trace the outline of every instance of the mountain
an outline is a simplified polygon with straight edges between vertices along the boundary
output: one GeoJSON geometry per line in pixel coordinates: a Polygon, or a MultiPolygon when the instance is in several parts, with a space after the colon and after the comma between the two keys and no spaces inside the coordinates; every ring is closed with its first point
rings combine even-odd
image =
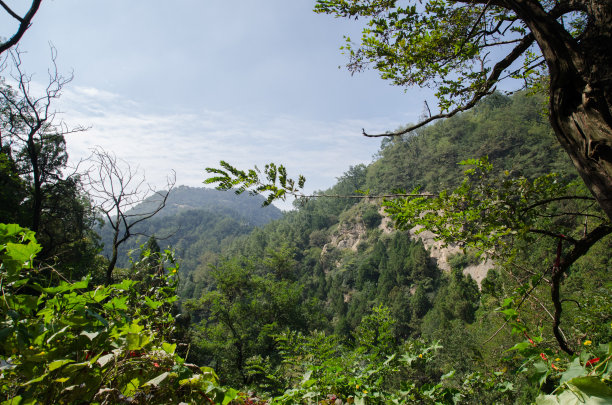
{"type": "Polygon", "coordinates": [[[238,195],[232,192],[227,192],[209,188],[200,187],[178,186],[171,192],[166,205],[162,211],[156,215],[159,218],[171,216],[175,216],[183,212],[191,210],[206,210],[224,213],[229,212],[237,214],[254,226],[261,226],[271,221],[282,217],[282,213],[277,207],[262,207],[263,197],[246,194],[238,195]]]}
{"type": "MultiPolygon", "coordinates": [[[[213,189],[179,186],[171,191],[165,207],[153,217],[133,227],[133,236],[120,246],[118,267],[128,267],[130,252],[135,251],[146,242],[149,237],[155,236],[160,246],[174,249],[182,267],[181,273],[190,274],[197,265],[200,257],[218,253],[221,247],[237,236],[249,233],[255,228],[282,217],[283,213],[274,206],[262,207],[264,197],[245,194],[237,195],[232,192],[224,192],[213,189]]],[[[101,241],[104,245],[103,254],[108,257],[111,249],[112,235],[110,227],[106,224],[100,230],[101,241]]],[[[130,213],[147,212],[149,207],[156,206],[158,197],[152,196],[128,212],[130,213]]]]}
{"type": "MultiPolygon", "coordinates": [[[[223,247],[224,256],[248,258],[255,262],[274,256],[276,252],[289,252],[294,261],[293,276],[305,289],[304,299],[318,298],[322,303],[327,317],[335,331],[349,330],[359,324],[362,316],[375,304],[389,305],[394,318],[401,320],[401,337],[419,333],[421,320],[434,305],[441,290],[449,283],[448,274],[455,269],[482,282],[491,263],[483,266],[478,259],[457,249],[440,251],[440,247],[434,244],[433,235],[423,244],[426,234],[417,237],[407,232],[392,231],[381,225],[380,199],[363,200],[328,197],[324,195],[355,195],[357,190],[368,190],[371,194],[384,194],[396,189],[411,190],[419,185],[422,190],[433,192],[457,186],[461,181],[465,167],[458,164],[462,160],[488,156],[496,171],[531,178],[555,171],[567,180],[577,178],[574,169],[555,138],[546,117],[543,98],[522,93],[509,97],[497,93],[485,99],[474,109],[400,137],[384,139],[372,164],[352,166],[322,197],[305,201],[300,209],[288,213],[281,219],[234,239],[230,245],[223,247]]],[[[210,274],[208,265],[199,265],[189,277],[194,281],[191,297],[197,298],[215,287],[215,279],[210,274]]],[[[468,306],[471,310],[463,315],[468,320],[477,308],[477,299],[472,296],[468,306]]],[[[219,257],[209,257],[209,264],[217,265],[219,257]]],[[[462,281],[471,290],[477,283],[462,281]]]]}

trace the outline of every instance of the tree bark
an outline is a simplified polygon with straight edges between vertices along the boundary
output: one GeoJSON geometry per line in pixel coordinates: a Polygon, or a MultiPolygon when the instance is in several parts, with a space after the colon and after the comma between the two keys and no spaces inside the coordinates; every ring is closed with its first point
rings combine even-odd
{"type": "Polygon", "coordinates": [[[508,4],[527,25],[538,43],[548,67],[550,78],[550,121],[558,140],[568,154],[582,179],[608,217],[612,221],[612,28],[612,2],[608,0],[592,0],[578,1],[583,7],[589,17],[589,22],[581,38],[574,38],[551,16],[544,10],[539,2],[534,0],[508,0],[508,4]]]}

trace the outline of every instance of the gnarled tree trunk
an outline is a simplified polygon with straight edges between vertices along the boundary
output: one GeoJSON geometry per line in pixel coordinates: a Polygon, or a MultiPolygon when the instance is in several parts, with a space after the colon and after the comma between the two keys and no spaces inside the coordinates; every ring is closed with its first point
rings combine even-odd
{"type": "Polygon", "coordinates": [[[538,43],[549,69],[550,79],[550,120],[558,140],[569,155],[581,177],[608,217],[612,220],[612,0],[574,0],[589,17],[586,29],[580,39],[571,37],[563,27],[543,9],[539,2],[534,0],[509,0],[511,7],[528,26],[538,43]]]}

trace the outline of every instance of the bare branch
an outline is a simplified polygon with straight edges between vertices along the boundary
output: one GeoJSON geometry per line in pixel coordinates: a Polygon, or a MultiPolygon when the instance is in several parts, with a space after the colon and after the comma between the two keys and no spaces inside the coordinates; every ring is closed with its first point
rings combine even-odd
{"type": "Polygon", "coordinates": [[[106,271],[106,281],[109,285],[112,281],[112,274],[118,258],[118,248],[133,235],[138,234],[133,231],[135,226],[159,213],[166,205],[168,197],[176,182],[176,177],[174,172],[167,178],[166,191],[157,191],[146,182],[144,176],[140,175],[138,169],[134,169],[126,162],[117,158],[115,154],[105,151],[100,147],[93,149],[89,160],[92,164],[84,174],[86,185],[97,209],[102,212],[113,231],[112,252],[106,271]],[[148,200],[150,206],[142,205],[148,200]],[[139,211],[133,211],[138,205],[139,211]]]}
{"type": "Polygon", "coordinates": [[[31,5],[28,11],[24,16],[25,17],[20,17],[3,2],[5,1],[0,1],[0,5],[10,16],[19,21],[19,25],[18,29],[14,35],[8,40],[0,45],[0,54],[17,44],[31,24],[32,19],[38,10],[42,1],[43,0],[33,0],[31,5]]]}

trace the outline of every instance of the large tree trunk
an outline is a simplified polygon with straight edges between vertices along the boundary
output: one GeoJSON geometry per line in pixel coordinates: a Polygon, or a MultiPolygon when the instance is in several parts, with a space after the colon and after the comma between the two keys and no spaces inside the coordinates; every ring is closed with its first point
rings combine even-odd
{"type": "Polygon", "coordinates": [[[581,177],[608,217],[612,221],[612,28],[612,0],[577,0],[589,17],[588,25],[580,39],[574,38],[552,17],[543,10],[539,2],[534,0],[508,0],[512,7],[531,30],[541,50],[549,69],[550,81],[550,121],[558,139],[572,160],[581,177]]]}
{"type": "Polygon", "coordinates": [[[612,122],[610,110],[601,94],[594,94],[588,83],[580,94],[568,98],[566,89],[551,91],[551,122],[559,141],[568,153],[584,182],[609,218],[612,220],[612,122]]]}
{"type": "Polygon", "coordinates": [[[556,65],[568,63],[572,69],[555,68],[556,77],[551,77],[550,98],[551,122],[559,140],[569,155],[582,178],[608,217],[612,220],[612,0],[590,0],[584,2],[590,18],[587,28],[570,62],[560,61],[556,65]],[[574,78],[569,77],[566,73],[574,73],[574,78]]]}

